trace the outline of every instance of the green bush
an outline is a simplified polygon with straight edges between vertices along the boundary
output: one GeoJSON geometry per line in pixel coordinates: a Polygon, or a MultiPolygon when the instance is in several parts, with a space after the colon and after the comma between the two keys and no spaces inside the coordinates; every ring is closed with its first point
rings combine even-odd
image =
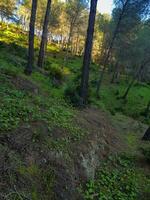
{"type": "Polygon", "coordinates": [[[75,84],[68,84],[68,85],[65,89],[64,93],[67,99],[68,100],[70,100],[68,101],[74,105],[74,106],[78,106],[79,104],[80,97],[79,96],[79,86],[75,84]]]}
{"type": "Polygon", "coordinates": [[[44,67],[45,69],[45,70],[49,71],[50,75],[52,78],[56,78],[58,80],[62,80],[64,76],[63,71],[58,64],[54,63],[53,63],[51,64],[50,64],[44,67]]]}
{"type": "MultiPolygon", "coordinates": [[[[71,103],[75,106],[79,106],[80,100],[80,94],[79,96],[80,90],[80,74],[76,76],[75,76],[72,81],[68,82],[67,86],[64,91],[65,96],[69,101],[71,103]]],[[[92,103],[92,99],[90,98],[92,95],[92,89],[90,86],[88,89],[88,99],[87,97],[88,101],[87,104],[88,104],[92,103]]]]}

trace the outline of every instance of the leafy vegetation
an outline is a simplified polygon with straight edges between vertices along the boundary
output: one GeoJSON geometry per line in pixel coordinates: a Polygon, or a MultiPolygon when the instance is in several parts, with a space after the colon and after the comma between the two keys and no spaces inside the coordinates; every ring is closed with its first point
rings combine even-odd
{"type": "MultiPolygon", "coordinates": [[[[27,89],[23,91],[16,89],[6,76],[8,69],[1,68],[1,72],[2,72],[0,76],[1,80],[1,86],[0,93],[2,98],[0,100],[1,104],[1,108],[0,117],[1,115],[0,124],[0,129],[2,132],[11,131],[19,127],[21,123],[32,123],[32,121],[41,121],[46,122],[51,130],[54,127],[65,129],[68,133],[67,139],[62,139],[54,141],[48,140],[47,144],[50,149],[54,149],[63,150],[67,149],[67,145],[72,141],[76,141],[81,139],[85,135],[85,131],[80,128],[74,124],[73,120],[75,115],[75,110],[69,106],[63,99],[59,99],[55,96],[51,95],[45,96],[44,100],[43,97],[44,93],[36,95],[31,94],[27,89]]],[[[33,75],[33,82],[38,81],[38,85],[42,81],[42,86],[46,83],[45,86],[47,86],[47,82],[46,80],[43,82],[42,76],[36,73],[36,79],[34,79],[34,72],[33,75]]],[[[16,76],[17,68],[13,68],[13,71],[10,67],[9,72],[9,76],[14,75],[16,76]]],[[[45,91],[50,91],[50,83],[49,86],[45,88],[45,91]]],[[[43,89],[44,90],[44,86],[43,89]]]]}
{"type": "MultiPolygon", "coordinates": [[[[102,200],[109,200],[107,199],[114,200],[134,200],[139,198],[140,193],[143,188],[141,184],[141,178],[142,176],[145,181],[144,183],[148,189],[150,182],[150,181],[149,177],[144,176],[144,173],[137,170],[134,164],[134,160],[133,156],[132,158],[126,155],[122,155],[122,156],[117,155],[117,157],[110,157],[108,161],[104,163],[102,168],[97,171],[96,178],[95,180],[92,180],[87,183],[83,191],[83,195],[86,200],[93,200],[97,199],[102,200]]],[[[144,196],[144,190],[143,192],[142,190],[143,194],[144,196]]]]}
{"type": "MultiPolygon", "coordinates": [[[[92,65],[91,80],[91,84],[94,84],[90,89],[90,97],[89,101],[93,104],[99,107],[109,111],[113,114],[120,112],[126,115],[142,121],[149,124],[149,117],[150,116],[146,117],[142,114],[146,108],[148,100],[150,99],[150,94],[149,92],[150,88],[148,84],[136,84],[132,87],[127,100],[118,99],[124,92],[127,86],[127,82],[122,78],[122,81],[120,81],[120,84],[114,84],[110,86],[109,81],[109,76],[107,75],[104,81],[105,83],[102,89],[102,94],[100,99],[95,98],[95,90],[94,86],[95,86],[94,80],[98,79],[97,78],[97,74],[95,70],[97,67],[96,65],[92,65]]],[[[55,51],[59,48],[57,46],[49,45],[47,49],[50,49],[50,56],[55,52],[56,57],[47,57],[46,61],[45,70],[49,71],[50,78],[45,78],[38,73],[33,73],[32,77],[37,80],[36,81],[38,85],[41,78],[42,79],[40,83],[43,87],[47,87],[48,90],[53,90],[54,93],[63,99],[64,93],[71,98],[76,98],[71,100],[71,102],[77,102],[77,99],[79,99],[78,95],[75,91],[78,86],[79,88],[79,77],[81,61],[78,57],[74,57],[74,59],[69,61],[66,67],[62,69],[61,64],[63,61],[63,57],[60,56],[63,52],[55,51]],[[49,88],[53,78],[60,81],[65,79],[65,82],[60,87],[60,82],[56,83],[56,86],[59,86],[58,90],[53,88],[49,88]]],[[[18,56],[12,55],[11,57],[7,55],[9,55],[10,49],[3,46],[1,53],[1,59],[2,57],[1,64],[3,66],[14,65],[19,67],[24,65],[25,61],[18,56]]],[[[17,28],[14,26],[10,26],[9,30],[12,34],[5,34],[5,32],[2,33],[1,41],[5,43],[11,35],[12,35],[9,42],[11,48],[12,44],[10,42],[14,41],[16,46],[20,47],[20,34],[15,34],[17,28]]],[[[24,53],[19,50],[18,49],[17,52],[20,52],[23,57],[24,53]]],[[[26,44],[26,39],[24,38],[24,44],[26,44]]],[[[25,36],[22,33],[22,37],[27,37],[25,36]]],[[[13,54],[15,53],[13,50],[13,54]]]]}
{"type": "Polygon", "coordinates": [[[150,88],[148,84],[141,84],[133,86],[128,96],[128,100],[124,100],[120,98],[127,86],[127,85],[123,80],[121,84],[115,85],[109,86],[106,79],[106,83],[102,89],[102,93],[100,101],[95,98],[91,97],[91,99],[92,103],[97,105],[100,108],[102,103],[107,111],[108,109],[111,113],[111,114],[115,115],[115,113],[119,113],[119,112],[127,116],[129,116],[135,119],[138,119],[148,124],[150,123],[150,119],[149,116],[146,117],[142,115],[142,114],[146,108],[147,104],[148,101],[150,97],[150,93],[149,92],[150,88]]]}

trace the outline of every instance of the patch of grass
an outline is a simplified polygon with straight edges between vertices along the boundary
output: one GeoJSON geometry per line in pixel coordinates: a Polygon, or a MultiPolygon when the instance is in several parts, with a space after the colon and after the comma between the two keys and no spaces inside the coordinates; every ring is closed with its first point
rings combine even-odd
{"type": "Polygon", "coordinates": [[[134,134],[130,133],[127,135],[127,142],[129,146],[134,148],[137,143],[137,138],[134,134]]]}
{"type": "Polygon", "coordinates": [[[56,140],[49,139],[46,143],[47,147],[51,150],[55,150],[59,152],[60,151],[66,152],[67,154],[68,150],[69,149],[67,149],[69,144],[69,140],[66,138],[62,138],[64,139],[54,139],[56,140]]]}
{"type": "MultiPolygon", "coordinates": [[[[127,83],[126,83],[123,81],[121,81],[120,84],[115,85],[111,85],[111,87],[109,83],[104,83],[101,90],[101,98],[96,100],[94,92],[93,94],[92,92],[91,101],[92,103],[97,105],[99,107],[103,107],[104,104],[105,109],[110,111],[111,114],[114,115],[117,113],[121,113],[125,115],[129,116],[135,119],[137,119],[144,122],[148,124],[150,123],[150,118],[145,118],[142,114],[146,108],[148,102],[150,98],[150,87],[147,85],[136,85],[132,87],[127,98],[127,100],[119,99],[118,97],[122,96],[127,87],[127,83]]],[[[95,90],[94,87],[93,90],[95,90]]]]}
{"type": "MultiPolygon", "coordinates": [[[[49,127],[53,127],[57,126],[57,127],[65,129],[68,133],[67,140],[68,142],[80,140],[85,134],[84,130],[82,130],[75,124],[73,120],[75,116],[75,110],[65,102],[61,95],[56,89],[54,94],[54,89],[49,83],[49,79],[44,77],[44,76],[37,72],[33,73],[31,77],[27,77],[21,73],[21,69],[16,68],[12,64],[11,66],[7,65],[7,67],[0,68],[1,73],[0,76],[1,85],[0,92],[1,96],[0,100],[1,104],[0,111],[0,131],[6,132],[17,128],[20,124],[25,122],[30,123],[33,121],[45,121],[49,127]],[[24,80],[28,81],[28,79],[32,82],[39,86],[41,94],[34,95],[25,91],[17,90],[10,80],[17,76],[23,77],[24,80]],[[44,94],[44,99],[43,97],[44,94]]],[[[57,147],[58,145],[53,145],[56,141],[52,143],[52,147],[57,147]]],[[[37,134],[34,139],[37,139],[37,134]]],[[[62,141],[60,141],[60,146],[61,146],[62,141]]]]}
{"type": "Polygon", "coordinates": [[[17,127],[21,121],[29,121],[30,117],[29,117],[31,113],[32,115],[33,110],[31,106],[27,103],[27,98],[24,93],[13,88],[10,88],[10,86],[7,87],[6,85],[0,87],[0,95],[1,96],[0,101],[1,105],[0,110],[0,131],[9,131],[17,127]]]}

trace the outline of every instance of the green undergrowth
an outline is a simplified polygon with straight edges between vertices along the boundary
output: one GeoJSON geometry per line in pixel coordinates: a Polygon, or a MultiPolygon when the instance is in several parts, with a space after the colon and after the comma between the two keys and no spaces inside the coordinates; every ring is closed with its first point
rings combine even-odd
{"type": "Polygon", "coordinates": [[[38,165],[32,164],[31,166],[27,167],[23,167],[23,166],[18,169],[19,172],[23,179],[30,181],[30,193],[31,199],[36,200],[48,199],[52,199],[54,194],[53,191],[53,189],[55,181],[55,176],[53,171],[51,168],[47,169],[42,169],[37,166],[38,165]],[[41,184],[42,182],[42,186],[41,184]]]}
{"type": "MultiPolygon", "coordinates": [[[[110,84],[110,79],[111,73],[109,76],[106,72],[104,79],[99,100],[95,96],[95,92],[97,81],[99,75],[98,71],[99,69],[96,64],[92,63],[91,68],[90,78],[89,103],[90,103],[110,112],[113,116],[117,113],[121,113],[148,124],[150,123],[150,115],[144,117],[144,112],[150,98],[150,86],[147,84],[137,83],[132,87],[126,100],[120,99],[120,98],[124,93],[129,83],[124,80],[122,76],[119,84],[110,84]]],[[[61,98],[67,94],[69,90],[71,102],[79,101],[77,95],[72,95],[76,92],[74,90],[79,87],[80,81],[80,75],[82,64],[82,57],[69,55],[68,63],[63,67],[65,52],[61,51],[56,44],[48,45],[44,68],[49,74],[49,78],[44,77],[38,73],[33,73],[32,77],[36,82],[40,81],[40,85],[47,90],[51,89],[51,94],[55,95],[61,98]]],[[[15,66],[19,68],[25,67],[26,63],[27,55],[27,33],[23,31],[18,26],[12,25],[1,24],[0,39],[0,52],[1,50],[0,59],[0,64],[4,66],[10,65],[11,66],[15,66]]],[[[35,36],[35,63],[36,65],[38,53],[39,40],[35,36]]]]}
{"type": "Polygon", "coordinates": [[[85,186],[81,189],[83,196],[85,200],[132,200],[147,199],[150,195],[149,191],[150,183],[150,176],[144,174],[144,170],[139,170],[141,169],[136,168],[135,162],[135,158],[125,154],[121,155],[113,156],[108,157],[110,158],[105,162],[104,162],[102,167],[97,171],[95,179],[93,180],[88,181],[85,186]]]}
{"type": "Polygon", "coordinates": [[[110,116],[110,121],[111,119],[112,124],[115,128],[120,134],[120,136],[127,146],[126,150],[129,154],[137,156],[137,157],[141,157],[141,149],[147,149],[149,146],[149,142],[147,142],[143,140],[142,139],[143,136],[148,127],[147,125],[140,122],[141,121],[134,120],[131,118],[121,114],[115,114],[117,115],[110,116]]]}
{"type": "Polygon", "coordinates": [[[128,84],[123,81],[119,84],[111,84],[111,85],[107,83],[102,86],[100,99],[96,99],[95,97],[95,93],[93,91],[90,99],[92,104],[96,105],[99,107],[109,111],[113,115],[118,114],[116,113],[121,113],[125,115],[141,121],[148,124],[150,123],[150,112],[147,117],[143,114],[146,109],[148,103],[150,98],[150,87],[147,83],[143,84],[134,85],[131,89],[126,100],[124,100],[120,98],[124,93],[128,85],[128,84]]]}
{"type": "Polygon", "coordinates": [[[0,91],[0,101],[1,105],[0,110],[0,131],[3,133],[10,131],[17,128],[23,123],[31,123],[35,121],[42,121],[46,123],[49,129],[56,127],[63,129],[68,133],[67,138],[60,140],[62,141],[56,140],[51,142],[47,141],[49,146],[51,143],[51,147],[61,148],[63,143],[67,144],[71,141],[75,141],[79,140],[84,136],[85,132],[78,127],[74,122],[75,114],[76,116],[76,111],[69,105],[58,95],[51,94],[51,86],[48,82],[42,75],[37,73],[32,75],[33,76],[29,78],[22,74],[21,70],[11,66],[11,68],[7,67],[8,68],[2,67],[0,69],[0,80],[1,84],[0,91]],[[32,83],[31,81],[39,86],[39,94],[34,94],[28,91],[28,89],[22,90],[18,89],[12,84],[11,80],[15,79],[17,76],[21,78],[22,77],[25,82],[29,80],[31,85],[32,83]]]}
{"type": "MultiPolygon", "coordinates": [[[[128,84],[121,76],[121,80],[119,84],[109,84],[110,75],[106,73],[102,87],[100,100],[95,97],[96,81],[99,75],[98,71],[98,67],[96,64],[92,63],[91,67],[90,80],[89,99],[89,103],[111,113],[113,115],[120,113],[141,121],[148,124],[150,123],[150,115],[144,116],[144,112],[146,108],[148,102],[150,98],[150,86],[147,84],[136,84],[132,87],[126,100],[120,99],[128,85],[128,84]]],[[[41,74],[37,72],[33,72],[32,77],[24,77],[34,82],[44,91],[50,93],[51,97],[59,99],[64,99],[64,96],[67,96],[67,101],[70,102],[70,98],[73,103],[79,100],[78,93],[73,90],[79,89],[80,79],[80,75],[82,63],[82,57],[69,55],[69,59],[67,65],[63,66],[65,52],[61,51],[56,44],[49,44],[47,50],[44,68],[49,73],[49,77],[45,77],[41,74]]],[[[27,54],[27,33],[21,30],[21,28],[13,25],[0,24],[1,28],[0,35],[0,66],[8,69],[16,67],[16,71],[20,71],[21,76],[23,76],[23,70],[26,64],[27,54]]],[[[35,36],[35,65],[37,61],[38,52],[39,40],[35,36]]]]}

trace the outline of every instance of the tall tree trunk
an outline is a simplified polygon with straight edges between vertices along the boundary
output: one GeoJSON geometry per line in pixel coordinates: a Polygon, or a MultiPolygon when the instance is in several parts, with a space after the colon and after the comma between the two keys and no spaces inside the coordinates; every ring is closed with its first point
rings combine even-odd
{"type": "Polygon", "coordinates": [[[127,88],[123,96],[121,97],[124,99],[126,99],[130,90],[132,87],[136,79],[136,77],[134,77],[127,88]]]}
{"type": "Polygon", "coordinates": [[[105,57],[103,64],[103,69],[100,75],[100,77],[97,83],[96,94],[97,97],[99,97],[100,90],[102,82],[104,75],[107,65],[109,58],[111,54],[112,49],[114,44],[114,42],[118,34],[121,22],[123,17],[126,10],[126,8],[130,0],[126,0],[126,2],[124,4],[118,20],[118,22],[114,31],[112,39],[110,45],[108,49],[107,54],[105,57]]]}
{"type": "Polygon", "coordinates": [[[142,139],[143,140],[145,140],[150,141],[150,126],[146,131],[142,139]]]}
{"type": "Polygon", "coordinates": [[[75,50],[74,54],[77,55],[78,53],[78,48],[79,38],[79,34],[77,34],[77,36],[75,46],[75,50]]]}
{"type": "Polygon", "coordinates": [[[89,72],[90,64],[91,60],[91,56],[93,41],[94,26],[95,22],[96,11],[97,5],[97,1],[99,0],[91,0],[91,4],[89,18],[88,24],[87,35],[85,46],[84,56],[83,61],[82,74],[81,78],[80,95],[80,104],[81,106],[86,104],[87,102],[88,90],[89,72]]]}
{"type": "Polygon", "coordinates": [[[114,70],[111,81],[109,82],[114,83],[115,83],[115,80],[117,76],[118,66],[118,62],[116,62],[114,70]]]}
{"type": "Polygon", "coordinates": [[[73,34],[74,27],[78,16],[80,7],[80,3],[78,3],[74,17],[71,19],[70,24],[69,34],[68,39],[66,53],[64,58],[64,62],[63,63],[62,68],[67,64],[69,55],[69,49],[71,42],[73,34]]]}
{"type": "Polygon", "coordinates": [[[42,37],[41,41],[39,54],[38,61],[38,67],[42,67],[41,68],[43,67],[45,52],[45,48],[47,40],[48,30],[48,26],[50,18],[51,2],[51,0],[47,0],[47,5],[45,17],[44,21],[43,30],[42,37]]]}
{"type": "Polygon", "coordinates": [[[32,69],[34,64],[34,40],[35,24],[36,18],[37,4],[37,0],[32,0],[32,7],[30,20],[30,24],[29,28],[30,26],[29,35],[29,41],[28,56],[28,62],[24,72],[25,72],[26,75],[30,75],[32,73],[32,69]]]}
{"type": "MultiPolygon", "coordinates": [[[[74,22],[71,22],[70,26],[68,39],[66,49],[66,53],[64,59],[64,61],[62,67],[63,69],[64,65],[65,67],[68,61],[69,51],[69,49],[72,37],[73,27],[74,23],[73,25],[74,22]]],[[[73,19],[73,21],[74,21],[74,20],[73,19]]]]}

